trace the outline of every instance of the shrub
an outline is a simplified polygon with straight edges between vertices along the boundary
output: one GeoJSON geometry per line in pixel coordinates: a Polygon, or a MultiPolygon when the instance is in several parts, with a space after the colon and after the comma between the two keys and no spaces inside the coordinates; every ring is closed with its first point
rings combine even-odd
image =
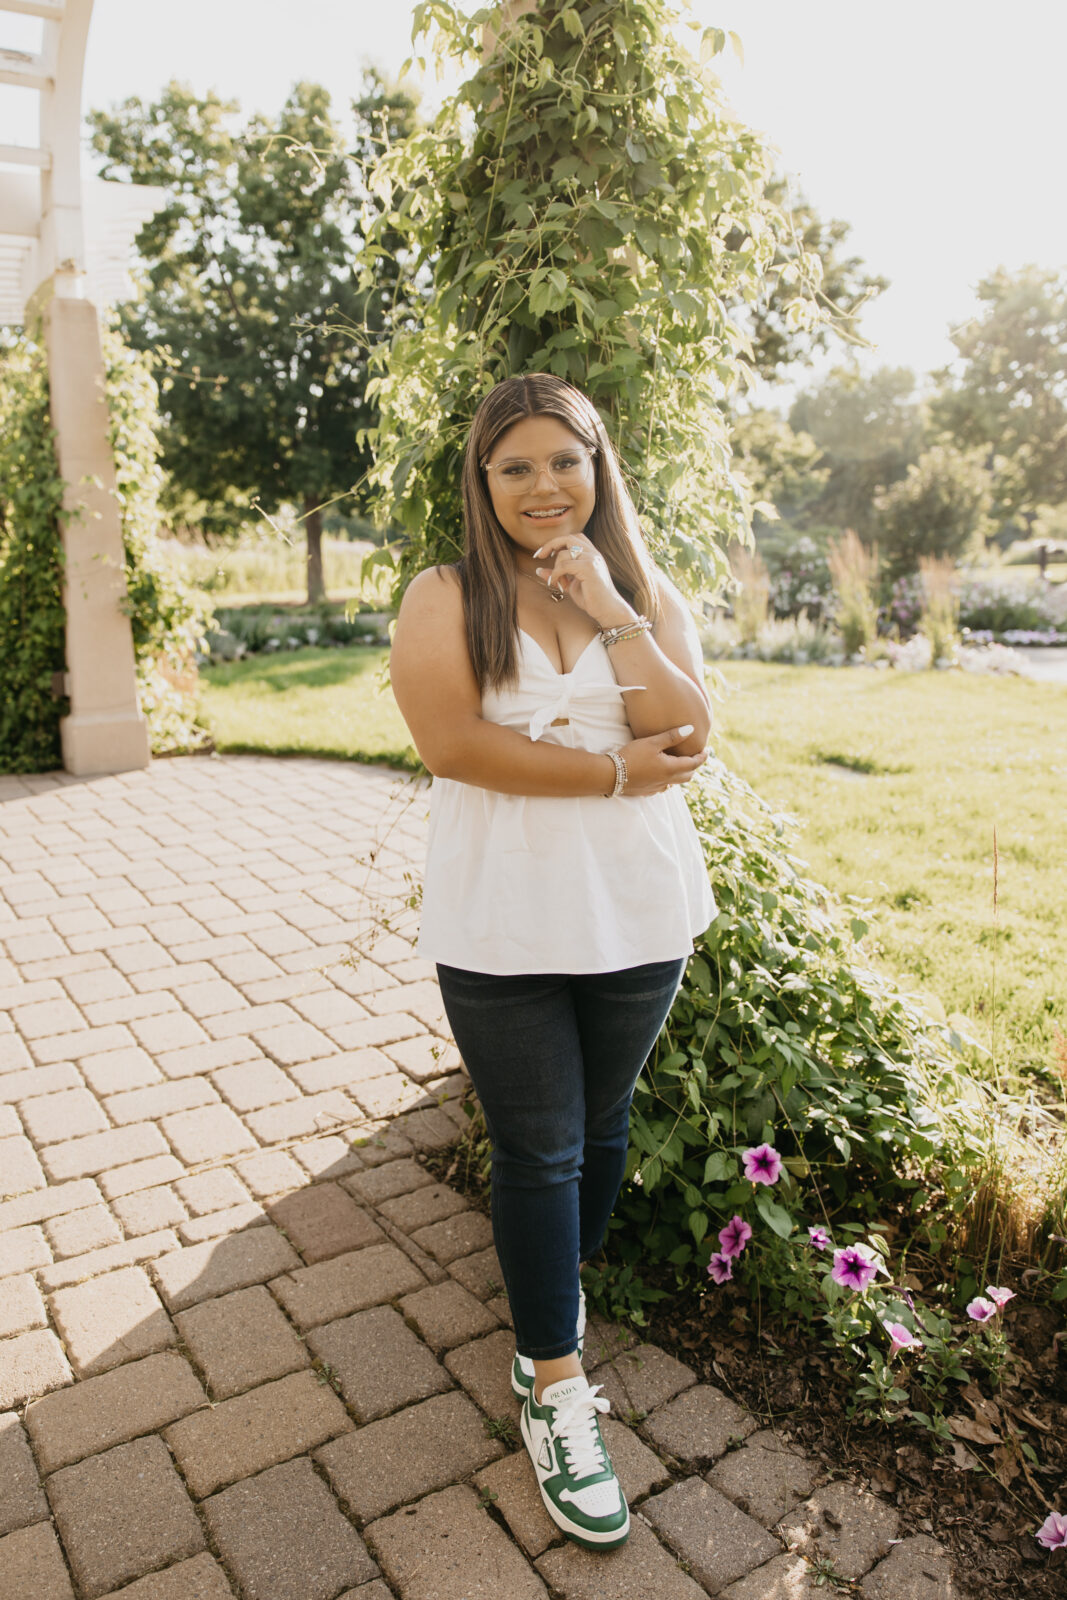
{"type": "Polygon", "coordinates": [[[802,611],[815,621],[830,617],[833,606],[833,586],[826,553],[811,536],[805,534],[787,541],[759,539],[758,546],[766,564],[771,582],[770,598],[773,611],[778,616],[795,616],[802,611]]]}
{"type": "Polygon", "coordinates": [[[740,640],[743,644],[754,643],[767,619],[770,588],[767,571],[760,555],[735,545],[730,549],[730,561],[735,585],[732,600],[733,613],[740,640]]]}
{"type": "Polygon", "coordinates": [[[57,522],[64,492],[56,461],[43,356],[38,345],[27,338],[5,348],[0,378],[0,772],[30,772],[54,769],[61,760],[59,724],[67,703],[53,695],[53,677],[64,670],[63,550],[57,522]]]}
{"type": "Polygon", "coordinates": [[[932,662],[936,666],[939,662],[952,663],[958,659],[959,633],[959,603],[955,588],[955,566],[948,558],[919,557],[922,606],[919,629],[930,644],[932,662]]]}

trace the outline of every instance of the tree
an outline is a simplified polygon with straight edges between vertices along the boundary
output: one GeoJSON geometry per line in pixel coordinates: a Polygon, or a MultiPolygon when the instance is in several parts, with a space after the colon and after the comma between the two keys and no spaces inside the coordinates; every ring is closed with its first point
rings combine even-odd
{"type": "Polygon", "coordinates": [[[1003,519],[1019,517],[1030,523],[1040,505],[1057,506],[1067,501],[1067,274],[1030,266],[1012,275],[1002,267],[978,283],[977,296],[985,311],[951,335],[962,365],[957,372],[948,366],[933,375],[941,388],[931,403],[932,422],[960,448],[982,447],[995,474],[996,513],[1003,519]]]}
{"type": "Polygon", "coordinates": [[[397,275],[385,257],[369,280],[359,283],[363,234],[376,212],[364,178],[382,148],[415,127],[415,102],[368,71],[354,107],[356,147],[347,151],[325,89],[298,83],[278,118],[251,117],[242,125],[236,104],[171,83],[154,105],[132,98],[112,112],[91,114],[92,146],[103,158],[101,176],[167,186],[170,202],[142,229],[137,245],[145,265],[143,294],[122,309],[123,330],[134,348],[153,351],[163,367],[163,461],[180,494],[208,503],[208,526],[232,526],[252,501],[270,516],[286,503],[296,503],[306,525],[308,600],[322,599],[321,507],[360,484],[370,465],[369,452],[356,444],[356,433],[376,419],[366,392],[368,350],[397,311],[397,275]]]}
{"type": "MultiPolygon", "coordinates": [[[[767,195],[773,162],[759,136],[732,118],[707,63],[727,42],[721,29],[702,33],[699,62],[677,42],[666,0],[542,0],[532,9],[489,7],[467,19],[452,0],[426,0],[415,8],[416,29],[433,30],[437,50],[479,62],[431,128],[415,135],[380,162],[376,178],[390,225],[400,233],[430,287],[416,327],[396,329],[372,386],[382,412],[374,438],[381,509],[409,531],[397,573],[397,590],[424,564],[455,560],[462,546],[458,485],[462,442],[480,397],[497,381],[516,372],[550,370],[589,392],[629,470],[653,550],[690,589],[711,588],[726,571],[721,549],[733,537],[748,538],[748,496],[731,470],[724,404],[752,372],[753,350],[735,309],[766,295],[779,246],[793,237],[788,219],[767,195]]],[[[780,311],[794,328],[815,327],[830,313],[817,303],[818,258],[803,250],[790,265],[791,287],[780,311]]],[[[368,271],[390,247],[373,237],[368,243],[368,271]]]]}
{"type": "Polygon", "coordinates": [[[812,522],[842,529],[850,527],[866,540],[874,535],[874,493],[903,476],[909,464],[916,460],[923,444],[923,418],[921,406],[914,396],[915,376],[908,368],[882,367],[867,375],[855,368],[837,367],[809,391],[798,396],[789,413],[789,424],[795,431],[809,434],[821,449],[820,464],[830,469],[822,494],[808,506],[806,515],[812,522]]]}
{"type": "Polygon", "coordinates": [[[889,287],[889,279],[869,273],[861,257],[839,253],[851,231],[849,223],[836,219],[824,223],[804,194],[791,201],[789,180],[779,173],[767,184],[765,195],[791,218],[791,236],[779,241],[775,259],[776,273],[769,279],[767,293],[753,304],[747,316],[753,342],[753,363],[762,378],[774,382],[787,366],[810,362],[816,352],[828,349],[833,335],[859,342],[859,336],[850,329],[865,304],[889,287]],[[803,253],[816,256],[820,262],[819,300],[831,310],[835,321],[821,321],[810,327],[797,327],[788,310],[791,297],[789,266],[803,253]]]}
{"type": "Polygon", "coordinates": [[[906,476],[874,496],[875,530],[884,563],[884,576],[887,582],[918,572],[920,558],[958,558],[981,547],[990,528],[989,514],[992,503],[992,478],[985,465],[984,448],[962,451],[940,443],[923,452],[907,469],[906,476]]]}
{"type": "Polygon", "coordinates": [[[824,453],[808,433],[794,431],[787,420],[770,408],[755,408],[735,414],[731,431],[735,456],[755,501],[757,535],[763,521],[798,520],[818,498],[829,476],[829,465],[819,465],[824,453]]]}

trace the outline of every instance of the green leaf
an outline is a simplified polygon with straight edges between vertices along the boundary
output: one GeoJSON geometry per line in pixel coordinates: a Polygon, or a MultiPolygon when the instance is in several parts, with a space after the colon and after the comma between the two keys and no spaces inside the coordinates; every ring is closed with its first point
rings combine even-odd
{"type": "Polygon", "coordinates": [[[793,1220],[789,1212],[775,1201],[764,1188],[756,1193],[755,1202],[757,1212],[772,1230],[781,1238],[788,1239],[793,1231],[793,1220]]]}

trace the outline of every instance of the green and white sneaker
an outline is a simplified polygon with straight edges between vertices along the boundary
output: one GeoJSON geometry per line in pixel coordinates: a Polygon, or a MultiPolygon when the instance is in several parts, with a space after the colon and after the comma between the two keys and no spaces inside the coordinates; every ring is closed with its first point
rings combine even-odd
{"type": "Polygon", "coordinates": [[[521,1415],[522,1437],[532,1461],[544,1505],[554,1523],[574,1542],[593,1549],[613,1548],[625,1542],[630,1532],[629,1510],[600,1434],[598,1413],[609,1411],[609,1402],[583,1376],[559,1380],[545,1388],[539,1404],[531,1391],[526,1398],[521,1415]]]}
{"type": "MultiPolygon", "coordinates": [[[[516,1352],[513,1363],[511,1383],[513,1391],[520,1400],[525,1400],[527,1396],[533,1393],[535,1377],[535,1369],[532,1361],[516,1352]]],[[[582,1359],[587,1318],[584,1292],[579,1285],[578,1311],[576,1335],[576,1347],[579,1360],[582,1359]]]]}

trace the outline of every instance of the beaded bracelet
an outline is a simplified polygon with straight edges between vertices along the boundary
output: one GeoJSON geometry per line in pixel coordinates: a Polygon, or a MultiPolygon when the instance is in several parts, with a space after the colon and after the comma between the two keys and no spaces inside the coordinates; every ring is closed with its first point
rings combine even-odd
{"type": "Polygon", "coordinates": [[[627,772],[625,760],[618,750],[606,752],[612,759],[616,769],[616,777],[615,786],[610,797],[614,798],[619,796],[623,793],[627,780],[627,772]]]}
{"type": "Polygon", "coordinates": [[[649,619],[642,614],[632,622],[621,626],[606,630],[602,630],[599,636],[603,644],[607,646],[640,636],[641,633],[651,630],[653,625],[649,619]]]}

